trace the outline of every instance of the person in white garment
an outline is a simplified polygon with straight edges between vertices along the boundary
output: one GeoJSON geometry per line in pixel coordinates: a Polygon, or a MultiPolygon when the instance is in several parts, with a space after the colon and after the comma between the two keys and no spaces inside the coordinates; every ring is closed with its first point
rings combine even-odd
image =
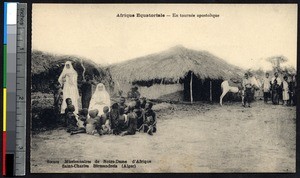
{"type": "Polygon", "coordinates": [[[284,76],[284,81],[282,83],[282,93],[283,101],[283,105],[287,105],[289,103],[287,103],[290,98],[289,97],[289,92],[288,77],[286,76],[284,76]]]}
{"type": "Polygon", "coordinates": [[[264,97],[264,102],[267,103],[269,98],[270,98],[270,91],[271,85],[271,81],[269,77],[269,73],[267,73],[266,72],[265,77],[263,81],[263,89],[264,95],[263,93],[264,97]]]}
{"type": "Polygon", "coordinates": [[[110,107],[110,96],[108,92],[106,91],[105,86],[101,83],[99,83],[96,88],[94,93],[91,99],[89,106],[89,111],[92,110],[97,109],[99,111],[98,115],[102,115],[103,113],[103,109],[105,106],[110,107]]]}
{"type": "Polygon", "coordinates": [[[79,94],[77,84],[77,78],[78,74],[77,73],[73,67],[71,61],[67,61],[61,74],[59,77],[58,81],[63,88],[63,100],[61,108],[61,114],[64,114],[67,106],[66,101],[67,98],[70,98],[72,101],[73,106],[74,104],[75,109],[74,113],[78,114],[78,104],[79,94]]]}

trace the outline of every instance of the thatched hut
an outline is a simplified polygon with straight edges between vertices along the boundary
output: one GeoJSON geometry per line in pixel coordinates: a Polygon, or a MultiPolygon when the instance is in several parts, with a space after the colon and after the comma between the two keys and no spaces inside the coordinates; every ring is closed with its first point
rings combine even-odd
{"type": "Polygon", "coordinates": [[[236,78],[242,76],[242,70],[235,66],[229,64],[225,61],[217,57],[206,51],[199,51],[193,50],[180,46],[176,46],[168,50],[158,53],[142,57],[127,61],[111,66],[111,75],[116,84],[116,89],[120,89],[125,93],[130,89],[131,85],[138,85],[142,96],[152,99],[157,99],[179,101],[195,101],[206,100],[208,101],[217,100],[221,94],[221,90],[220,85],[224,79],[236,78]]]}
{"type": "Polygon", "coordinates": [[[78,74],[78,80],[79,84],[83,79],[83,75],[86,79],[86,76],[90,76],[92,78],[97,82],[103,82],[108,89],[113,88],[113,83],[111,78],[109,68],[102,67],[92,61],[91,60],[75,56],[63,55],[56,55],[39,51],[34,50],[32,53],[31,68],[31,75],[32,92],[37,92],[48,93],[52,92],[51,84],[58,81],[58,78],[62,71],[66,61],[71,61],[74,68],[78,74]]]}

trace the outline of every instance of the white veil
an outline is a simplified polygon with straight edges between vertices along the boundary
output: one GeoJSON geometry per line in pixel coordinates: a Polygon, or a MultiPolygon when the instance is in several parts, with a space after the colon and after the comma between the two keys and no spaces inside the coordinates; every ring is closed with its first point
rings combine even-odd
{"type": "Polygon", "coordinates": [[[71,61],[67,61],[61,74],[58,79],[58,80],[62,87],[63,85],[63,101],[61,109],[61,113],[62,113],[66,112],[64,111],[66,107],[66,101],[65,103],[66,98],[71,98],[73,104],[75,108],[75,113],[78,113],[78,104],[79,94],[77,84],[77,79],[78,75],[74,68],[73,67],[71,61]],[[69,68],[65,67],[69,64],[69,68]]]}
{"type": "Polygon", "coordinates": [[[89,110],[98,109],[99,113],[100,114],[98,115],[103,114],[103,107],[106,106],[110,107],[110,96],[108,92],[106,90],[104,85],[105,84],[99,83],[96,88],[94,93],[91,99],[89,107],[89,110]],[[100,91],[99,92],[99,88],[102,87],[102,90],[100,91]]]}

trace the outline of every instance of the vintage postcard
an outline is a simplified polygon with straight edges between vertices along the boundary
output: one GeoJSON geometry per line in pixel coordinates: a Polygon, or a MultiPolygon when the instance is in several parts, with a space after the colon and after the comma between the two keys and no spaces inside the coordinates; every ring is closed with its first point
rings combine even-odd
{"type": "Polygon", "coordinates": [[[191,172],[204,173],[283,172],[294,173],[296,169],[296,107],[297,15],[297,4],[32,4],[31,112],[31,130],[30,167],[31,173],[160,173],[191,172]]]}

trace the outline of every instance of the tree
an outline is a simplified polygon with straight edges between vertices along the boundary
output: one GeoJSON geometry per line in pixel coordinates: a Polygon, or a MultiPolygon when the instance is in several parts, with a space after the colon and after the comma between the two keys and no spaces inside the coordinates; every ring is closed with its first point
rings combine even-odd
{"type": "Polygon", "coordinates": [[[283,69],[283,73],[285,73],[285,75],[292,75],[296,74],[296,69],[292,66],[288,65],[288,66],[283,67],[282,71],[283,69]]]}
{"type": "Polygon", "coordinates": [[[282,55],[277,55],[279,56],[273,56],[266,59],[266,61],[270,62],[272,64],[274,72],[275,71],[281,72],[282,70],[280,66],[281,64],[287,62],[288,60],[288,58],[282,55]]]}

